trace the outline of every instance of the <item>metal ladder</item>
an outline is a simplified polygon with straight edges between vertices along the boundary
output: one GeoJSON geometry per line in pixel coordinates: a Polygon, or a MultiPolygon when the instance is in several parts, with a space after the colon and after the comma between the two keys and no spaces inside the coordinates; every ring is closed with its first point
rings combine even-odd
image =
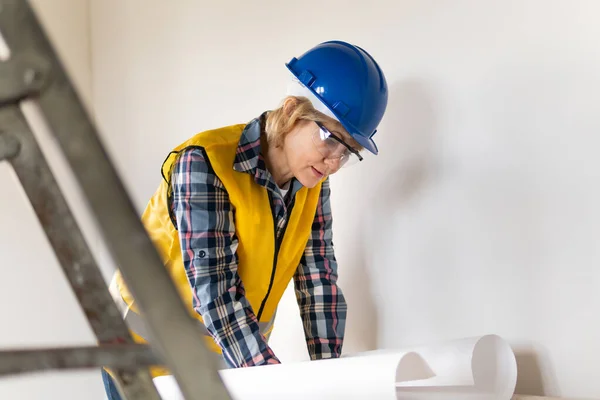
{"type": "Polygon", "coordinates": [[[190,317],[142,224],[99,138],[96,130],[58,57],[27,0],[0,0],[0,31],[10,51],[10,59],[0,63],[0,159],[11,164],[24,190],[98,341],[99,346],[0,351],[0,375],[4,375],[46,370],[111,367],[115,371],[117,384],[124,398],[132,400],[160,400],[148,370],[149,365],[165,365],[172,373],[186,399],[231,399],[219,375],[216,359],[203,344],[203,334],[195,321],[190,317]],[[143,315],[150,335],[149,346],[134,343],[85,240],[45,159],[38,143],[20,108],[20,102],[31,99],[36,102],[86,199],[109,251],[117,264],[143,315]]]}

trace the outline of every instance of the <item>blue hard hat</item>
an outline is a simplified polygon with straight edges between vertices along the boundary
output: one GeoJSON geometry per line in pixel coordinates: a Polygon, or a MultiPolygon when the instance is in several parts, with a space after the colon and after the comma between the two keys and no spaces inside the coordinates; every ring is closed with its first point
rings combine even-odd
{"type": "Polygon", "coordinates": [[[341,41],[327,41],[312,48],[297,58],[293,58],[286,66],[302,85],[311,91],[335,116],[353,138],[362,146],[374,154],[378,154],[378,149],[372,138],[386,110],[388,99],[388,92],[387,83],[383,72],[373,58],[363,48],[341,41]]]}

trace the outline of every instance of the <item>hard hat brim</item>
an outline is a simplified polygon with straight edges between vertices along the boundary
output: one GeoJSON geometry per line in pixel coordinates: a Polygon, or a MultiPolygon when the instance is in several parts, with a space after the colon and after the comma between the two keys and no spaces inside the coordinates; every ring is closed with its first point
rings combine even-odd
{"type": "MultiPolygon", "coordinates": [[[[378,156],[378,148],[375,142],[370,138],[368,138],[359,134],[353,134],[349,131],[350,134],[353,138],[355,140],[363,147],[373,154],[378,156]]],[[[342,121],[342,125],[344,125],[343,123],[342,121]]]]}

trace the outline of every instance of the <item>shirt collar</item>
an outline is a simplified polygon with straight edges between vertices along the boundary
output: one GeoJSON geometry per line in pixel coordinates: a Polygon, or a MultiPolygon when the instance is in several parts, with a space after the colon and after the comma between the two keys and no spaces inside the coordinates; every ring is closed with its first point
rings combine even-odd
{"type": "MultiPolygon", "coordinates": [[[[233,169],[236,171],[251,174],[257,183],[270,189],[275,191],[276,185],[270,173],[267,169],[265,161],[261,153],[261,135],[263,134],[266,121],[267,111],[258,117],[249,122],[245,127],[238,143],[234,160],[233,169]]],[[[301,183],[294,178],[291,187],[291,194],[294,194],[303,187],[301,183]]]]}
{"type": "Polygon", "coordinates": [[[267,169],[265,160],[261,152],[261,136],[264,131],[267,112],[249,122],[245,127],[238,143],[234,160],[233,169],[238,172],[247,173],[253,176],[256,183],[262,186],[272,189],[272,186],[276,186],[270,173],[267,169]]]}
{"type": "Polygon", "coordinates": [[[261,116],[250,121],[245,127],[239,140],[234,161],[233,169],[239,172],[249,173],[255,176],[255,172],[259,165],[261,160],[264,164],[260,150],[261,150],[261,133],[263,132],[266,113],[261,115],[261,116]]]}

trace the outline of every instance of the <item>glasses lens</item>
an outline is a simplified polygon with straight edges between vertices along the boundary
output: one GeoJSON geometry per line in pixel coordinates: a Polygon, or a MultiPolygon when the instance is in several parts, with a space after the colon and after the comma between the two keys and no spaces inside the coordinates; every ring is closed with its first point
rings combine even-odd
{"type": "Polygon", "coordinates": [[[346,168],[354,165],[358,164],[360,160],[358,156],[357,155],[350,152],[348,152],[349,154],[345,156],[343,160],[342,161],[342,167],[346,168]]]}
{"type": "Polygon", "coordinates": [[[314,133],[313,137],[313,141],[316,147],[322,155],[326,158],[331,158],[336,151],[338,147],[338,142],[331,138],[331,133],[319,126],[319,130],[314,133]]]}
{"type": "Polygon", "coordinates": [[[342,140],[336,137],[328,130],[323,126],[317,122],[319,128],[313,136],[313,140],[316,147],[323,156],[328,159],[339,159],[341,167],[348,167],[356,164],[360,161],[360,157],[349,149],[342,141],[342,140]]]}

